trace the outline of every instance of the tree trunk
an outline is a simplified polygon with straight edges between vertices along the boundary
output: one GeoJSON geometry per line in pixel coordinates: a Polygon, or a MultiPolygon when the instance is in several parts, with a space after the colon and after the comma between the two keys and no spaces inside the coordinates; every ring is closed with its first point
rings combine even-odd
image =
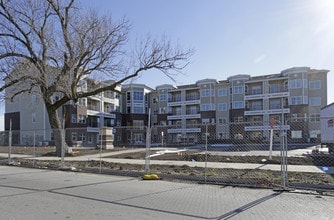
{"type": "MultiPolygon", "coordinates": [[[[47,107],[48,117],[49,115],[49,122],[52,129],[56,148],[56,156],[61,157],[62,153],[62,143],[64,143],[64,153],[66,150],[65,135],[62,135],[62,131],[63,127],[57,110],[52,109],[54,108],[47,107]]],[[[65,120],[65,118],[62,119],[65,120]]]]}

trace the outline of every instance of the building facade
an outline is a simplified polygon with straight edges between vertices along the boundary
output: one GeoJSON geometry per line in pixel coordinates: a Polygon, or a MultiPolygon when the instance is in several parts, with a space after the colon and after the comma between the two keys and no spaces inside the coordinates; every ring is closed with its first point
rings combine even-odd
{"type": "MultiPolygon", "coordinates": [[[[150,120],[152,143],[157,143],[173,145],[203,143],[208,139],[213,143],[229,143],[236,141],[249,140],[259,142],[269,141],[269,131],[273,121],[274,131],[278,131],[283,127],[288,133],[289,137],[297,142],[309,142],[320,137],[320,109],[327,104],[327,76],[328,70],[317,70],[306,67],[295,67],[273,74],[254,76],[244,74],[231,76],[224,80],[210,79],[204,79],[192,84],[177,86],[166,84],[159,85],[154,89],[142,84],[126,84],[119,87],[120,93],[106,92],[95,96],[79,99],[77,103],[68,103],[61,108],[62,113],[67,112],[66,123],[66,129],[73,129],[68,138],[73,146],[96,146],[99,142],[99,127],[112,127],[114,142],[118,146],[131,145],[146,145],[146,129],[150,120]]],[[[52,140],[52,131],[48,132],[50,128],[44,104],[38,99],[38,95],[32,94],[20,94],[12,101],[6,101],[5,129],[9,131],[9,119],[12,119],[12,129],[22,132],[18,135],[18,145],[32,139],[25,135],[24,130],[41,129],[39,141],[47,141],[52,140]]],[[[88,79],[81,82],[78,89],[87,90],[91,86],[99,86],[98,82],[88,79]]],[[[279,133],[275,132],[274,139],[279,139],[279,133]]],[[[112,83],[107,81],[102,83],[112,83]]]]}
{"type": "Polygon", "coordinates": [[[153,111],[152,121],[154,125],[161,126],[154,134],[157,139],[165,138],[171,144],[179,144],[183,142],[191,144],[204,142],[206,138],[217,143],[224,143],[234,141],[248,140],[260,142],[269,142],[269,132],[272,120],[275,124],[274,128],[275,132],[274,139],[279,140],[279,131],[282,127],[287,130],[290,138],[296,142],[309,142],[320,137],[320,109],[327,104],[327,76],[328,70],[316,70],[305,67],[289,68],[277,74],[264,75],[253,77],[249,75],[237,75],[229,77],[225,80],[219,81],[212,79],[204,79],[192,84],[176,87],[169,85],[157,86],[152,95],[151,107],[153,111]],[[166,124],[168,128],[164,129],[166,124]]]}
{"type": "MultiPolygon", "coordinates": [[[[76,147],[95,147],[101,142],[100,129],[103,127],[110,128],[121,125],[121,94],[114,92],[106,91],[97,95],[79,99],[77,103],[69,102],[63,105],[62,108],[58,109],[58,113],[65,121],[64,125],[66,130],[66,142],[69,146],[76,147]]],[[[5,105],[5,130],[7,131],[11,128],[13,132],[13,136],[12,140],[14,145],[31,145],[35,143],[37,145],[46,145],[53,144],[53,131],[50,126],[49,119],[44,102],[39,91],[36,89],[28,93],[21,93],[12,100],[6,100],[5,105]]],[[[102,84],[110,84],[114,82],[110,81],[98,82],[96,80],[86,79],[81,81],[78,90],[86,91],[93,87],[99,86],[102,84]]],[[[7,98],[12,91],[10,88],[5,90],[7,98]]],[[[53,97],[54,101],[60,98],[56,93],[53,97]]]]}

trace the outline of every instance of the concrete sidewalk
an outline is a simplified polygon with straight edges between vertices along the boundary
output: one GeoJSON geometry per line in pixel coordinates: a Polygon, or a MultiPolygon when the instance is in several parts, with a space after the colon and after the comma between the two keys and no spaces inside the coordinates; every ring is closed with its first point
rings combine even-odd
{"type": "MultiPolygon", "coordinates": [[[[154,157],[150,159],[150,164],[183,166],[185,165],[191,167],[200,167],[217,168],[226,169],[224,168],[233,169],[255,169],[266,170],[281,171],[281,165],[277,164],[265,164],[243,163],[234,163],[212,162],[201,162],[183,161],[161,160],[154,160],[154,157]]],[[[67,161],[79,161],[100,160],[108,162],[134,164],[145,165],[145,159],[130,159],[110,158],[106,158],[115,155],[126,153],[137,152],[141,152],[146,150],[143,148],[139,148],[135,149],[129,149],[120,151],[110,152],[105,153],[73,157],[65,157],[64,160],[67,161]]],[[[323,167],[307,165],[288,165],[288,171],[295,172],[302,172],[321,173],[334,174],[334,167],[323,167]]],[[[40,160],[51,160],[58,161],[62,158],[56,157],[33,157],[29,155],[12,154],[11,157],[14,158],[22,158],[40,160]]],[[[8,157],[8,154],[0,153],[0,157],[8,157]]],[[[163,150],[166,148],[154,148],[154,150],[163,150]]]]}
{"type": "Polygon", "coordinates": [[[168,220],[203,219],[212,220],[216,219],[235,220],[280,220],[284,219],[303,220],[308,219],[327,220],[334,219],[334,197],[303,192],[276,192],[272,190],[264,189],[229,187],[161,181],[143,181],[138,178],[125,177],[108,175],[100,175],[83,173],[63,172],[48,170],[41,170],[17,167],[0,166],[0,187],[1,219],[13,219],[17,220],[30,219],[70,219],[74,220],[109,219],[168,220]]]}

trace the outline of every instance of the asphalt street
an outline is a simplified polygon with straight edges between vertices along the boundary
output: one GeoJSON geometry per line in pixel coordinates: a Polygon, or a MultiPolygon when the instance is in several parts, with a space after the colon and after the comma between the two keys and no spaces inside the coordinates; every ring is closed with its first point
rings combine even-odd
{"type": "Polygon", "coordinates": [[[302,192],[277,192],[266,189],[256,189],[193,184],[162,181],[145,181],[136,178],[69,172],[34,169],[6,166],[0,166],[0,203],[1,219],[13,220],[30,219],[78,219],[82,220],[103,219],[234,219],[254,219],[258,220],[265,219],[292,219],[296,220],[303,219],[334,219],[334,197],[302,192]]]}

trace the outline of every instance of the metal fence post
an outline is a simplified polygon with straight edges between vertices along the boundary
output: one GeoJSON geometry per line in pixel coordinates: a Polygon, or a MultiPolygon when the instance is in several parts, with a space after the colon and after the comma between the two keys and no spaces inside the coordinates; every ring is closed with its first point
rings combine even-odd
{"type": "Polygon", "coordinates": [[[208,146],[208,134],[209,136],[208,131],[208,125],[206,122],[206,127],[205,138],[206,136],[205,141],[205,171],[204,169],[205,175],[205,182],[207,182],[207,162],[208,146]]]}
{"type": "Polygon", "coordinates": [[[62,169],[66,166],[64,164],[65,148],[65,130],[64,125],[61,131],[62,140],[61,147],[61,167],[62,169]]]}
{"type": "Polygon", "coordinates": [[[8,164],[11,164],[11,155],[12,141],[12,119],[10,119],[10,123],[9,136],[9,144],[8,159],[8,164]]]}
{"type": "Polygon", "coordinates": [[[34,159],[33,162],[33,166],[35,166],[36,152],[36,143],[35,145],[36,139],[36,132],[34,129],[33,138],[33,155],[34,159]]]}
{"type": "Polygon", "coordinates": [[[151,138],[151,134],[150,117],[150,110],[149,108],[148,120],[148,124],[146,134],[146,149],[145,166],[145,174],[150,174],[150,152],[151,138]]]}
{"type": "Polygon", "coordinates": [[[283,190],[286,186],[287,178],[287,132],[285,128],[283,122],[281,128],[281,178],[282,178],[281,183],[283,190]]]}

